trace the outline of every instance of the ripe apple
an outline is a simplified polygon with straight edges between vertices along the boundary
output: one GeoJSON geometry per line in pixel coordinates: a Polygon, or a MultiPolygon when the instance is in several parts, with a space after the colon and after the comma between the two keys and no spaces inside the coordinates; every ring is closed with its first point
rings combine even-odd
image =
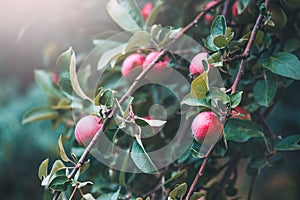
{"type": "Polygon", "coordinates": [[[235,118],[243,120],[251,120],[251,117],[250,113],[244,108],[239,106],[235,108],[231,111],[232,117],[233,118],[235,118]]]}
{"type": "Polygon", "coordinates": [[[101,129],[103,125],[101,118],[98,117],[93,115],[88,115],[80,119],[76,125],[75,130],[75,137],[78,143],[82,145],[88,145],[88,144],[92,139],[99,129],[101,129]]]}
{"type": "Polygon", "coordinates": [[[148,3],[144,5],[141,10],[142,16],[144,20],[145,21],[146,21],[148,17],[151,13],[152,11],[154,6],[153,3],[148,3]]]}
{"type": "MultiPolygon", "coordinates": [[[[190,64],[189,69],[190,75],[196,76],[202,74],[205,70],[204,66],[203,65],[202,60],[207,60],[207,56],[208,54],[207,52],[204,52],[197,54],[192,60],[190,64]]],[[[212,67],[212,65],[209,65],[209,67],[212,67]]]]}
{"type": "Polygon", "coordinates": [[[212,142],[216,142],[220,139],[222,134],[223,134],[223,126],[219,118],[213,112],[209,111],[205,111],[200,113],[194,118],[191,127],[194,137],[199,143],[203,143],[204,140],[212,142]]]}
{"type": "MultiPolygon", "coordinates": [[[[166,55],[162,60],[158,61],[147,75],[146,77],[150,80],[154,82],[156,82],[161,81],[165,79],[170,75],[170,71],[166,69],[167,66],[169,61],[169,57],[166,55]]],[[[152,52],[147,55],[143,64],[143,70],[144,70],[159,56],[160,52],[152,52]]]]}
{"type": "Polygon", "coordinates": [[[134,53],[136,54],[132,54],[125,58],[123,62],[121,71],[122,75],[126,80],[130,82],[135,79],[138,75],[139,74],[142,72],[143,68],[143,63],[145,59],[145,56],[140,54],[134,53]]]}

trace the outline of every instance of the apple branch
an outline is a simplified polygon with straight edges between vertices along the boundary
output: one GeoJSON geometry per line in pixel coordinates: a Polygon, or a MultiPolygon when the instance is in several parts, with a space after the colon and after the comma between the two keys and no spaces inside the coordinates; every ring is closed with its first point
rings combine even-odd
{"type": "MultiPolygon", "coordinates": [[[[104,132],[108,126],[109,122],[111,121],[113,117],[116,113],[118,109],[119,108],[115,105],[110,111],[108,117],[105,121],[101,129],[97,131],[97,132],[83,153],[75,167],[73,169],[68,177],[70,180],[74,178],[76,174],[81,167],[85,160],[87,156],[96,143],[98,139],[104,132]]],[[[120,104],[123,104],[131,95],[135,90],[139,82],[148,74],[158,61],[164,57],[167,53],[167,51],[163,49],[153,62],[144,70],[139,75],[134,81],[125,94],[119,101],[120,104]]],[[[189,24],[182,29],[173,39],[173,42],[177,39],[181,37],[183,34],[197,23],[199,19],[203,17],[206,12],[220,4],[223,0],[219,0],[212,6],[208,7],[200,12],[198,16],[189,24]]],[[[57,191],[53,199],[53,200],[57,200],[62,192],[58,191],[57,191]]],[[[204,158],[206,163],[208,158],[204,158]]],[[[204,168],[205,164],[203,167],[204,168]]]]}
{"type": "MultiPolygon", "coordinates": [[[[245,49],[243,53],[232,57],[224,60],[224,61],[229,62],[238,59],[242,59],[241,63],[240,64],[238,73],[233,84],[231,88],[231,94],[235,93],[240,80],[244,70],[246,62],[246,60],[249,56],[250,52],[252,46],[257,33],[262,22],[264,18],[264,14],[260,13],[251,32],[250,37],[248,41],[245,49]]],[[[267,10],[270,0],[265,0],[264,5],[265,3],[265,7],[267,10]]]]}

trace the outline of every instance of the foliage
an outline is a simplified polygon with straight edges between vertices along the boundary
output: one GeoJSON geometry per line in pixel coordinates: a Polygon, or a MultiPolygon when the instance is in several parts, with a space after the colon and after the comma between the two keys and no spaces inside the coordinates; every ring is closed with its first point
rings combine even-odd
{"type": "MultiPolygon", "coordinates": [[[[237,165],[241,159],[248,159],[247,173],[255,178],[263,168],[271,166],[270,161],[281,151],[292,151],[299,150],[299,135],[291,135],[283,138],[280,133],[273,133],[266,120],[268,115],[280,98],[279,94],[300,78],[299,42],[295,42],[293,47],[290,40],[297,41],[297,19],[292,15],[300,10],[290,11],[282,5],[283,12],[289,12],[289,23],[280,32],[277,28],[273,30],[269,28],[277,25],[276,16],[268,10],[268,0],[261,4],[254,1],[239,1],[237,16],[232,16],[226,6],[222,9],[223,1],[217,1],[215,12],[222,15],[216,15],[213,21],[201,23],[196,20],[192,21],[192,26],[185,29],[184,24],[177,24],[176,28],[167,29],[159,25],[160,15],[168,15],[163,10],[173,6],[156,1],[152,14],[144,22],[137,1],[111,0],[107,3],[107,11],[114,21],[130,35],[125,41],[117,37],[98,39],[96,48],[100,55],[94,67],[103,72],[103,76],[92,83],[98,87],[90,88],[88,76],[93,74],[90,67],[83,66],[83,70],[76,70],[76,58],[74,50],[70,48],[59,57],[57,63],[60,71],[58,83],[52,80],[50,71],[35,70],[35,78],[39,87],[44,90],[49,99],[49,106],[31,108],[24,116],[23,124],[47,119],[52,121],[52,129],[63,126],[65,131],[58,141],[59,152],[61,159],[57,159],[51,168],[47,158],[39,167],[38,174],[45,189],[45,199],[57,198],[62,193],[68,197],[78,190],[82,199],[139,199],[139,197],[159,199],[195,199],[204,196],[208,199],[238,198],[236,186],[237,165]],[[191,138],[188,121],[198,113],[207,110],[213,110],[224,123],[224,132],[220,141],[207,145],[191,141],[180,157],[173,160],[177,151],[183,150],[185,138],[191,138]],[[177,70],[188,81],[189,87],[185,92],[184,98],[178,100],[163,84],[138,88],[133,94],[135,87],[142,78],[155,80],[159,79],[160,83],[164,83],[171,79],[167,71],[155,73],[155,67],[165,56],[170,58],[167,69],[177,70]],[[104,127],[86,149],[75,142],[72,135],[76,121],[86,114],[98,114],[104,122],[104,127]],[[120,71],[124,58],[133,53],[140,53],[146,55],[154,51],[161,51],[160,56],[142,71],[135,81],[123,79],[118,89],[112,86],[122,77],[120,71]],[[190,55],[195,55],[201,51],[209,51],[209,58],[202,63],[206,68],[205,72],[196,77],[189,77],[188,71],[189,61],[176,54],[177,50],[186,50],[180,38],[190,28],[189,36],[204,45],[206,49],[188,46],[190,55]],[[167,157],[174,162],[164,168],[158,168],[159,163],[154,162],[150,152],[167,146],[167,157]],[[167,118],[146,118],[148,111],[152,104],[159,104],[164,106],[167,118]],[[183,138],[175,145],[167,145],[173,138],[182,116],[186,121],[183,138]],[[233,112],[238,105],[248,109],[252,116],[252,120],[235,119],[233,112]],[[100,155],[100,159],[109,160],[109,164],[86,159],[87,151],[94,155],[100,155]],[[64,143],[68,140],[72,140],[71,154],[66,154],[64,143]],[[222,84],[214,82],[211,77],[214,72],[220,73],[222,84]],[[245,11],[255,19],[242,22],[245,11]],[[116,158],[114,152],[119,147],[126,150],[116,158]],[[127,171],[130,165],[137,167],[137,171],[127,171]],[[81,179],[81,174],[87,170],[86,180],[81,179]],[[153,132],[160,128],[159,133],[153,136],[153,132]],[[189,107],[184,113],[181,106],[189,107]],[[100,137],[108,139],[101,143],[100,137]],[[121,166],[120,170],[116,169],[117,164],[121,166]],[[284,32],[289,29],[296,30],[284,32]]],[[[214,11],[210,7],[201,14],[214,11]]],[[[183,19],[185,15],[176,17],[183,19]]]]}

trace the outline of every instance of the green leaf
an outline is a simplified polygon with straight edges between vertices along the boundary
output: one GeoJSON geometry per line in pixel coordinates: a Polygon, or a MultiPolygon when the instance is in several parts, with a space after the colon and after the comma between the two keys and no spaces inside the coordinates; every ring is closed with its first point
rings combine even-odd
{"type": "Polygon", "coordinates": [[[86,194],[84,194],[81,199],[82,200],[96,200],[93,196],[92,194],[88,193],[86,194]]]}
{"type": "Polygon", "coordinates": [[[106,106],[107,108],[111,108],[113,105],[114,100],[114,96],[112,90],[108,89],[109,90],[105,90],[101,96],[99,100],[99,103],[102,105],[106,106]]]}
{"type": "Polygon", "coordinates": [[[174,200],[178,198],[182,199],[184,196],[187,190],[187,184],[185,183],[183,183],[177,186],[169,193],[169,197],[172,199],[174,199],[174,200]]]}
{"type": "Polygon", "coordinates": [[[242,142],[240,143],[247,142],[249,139],[259,137],[263,137],[263,135],[262,128],[258,125],[255,123],[251,121],[235,119],[232,119],[228,120],[225,126],[225,136],[227,140],[230,140],[236,142],[242,142]]]}
{"type": "Polygon", "coordinates": [[[47,184],[48,186],[50,179],[51,181],[51,178],[54,174],[60,170],[65,168],[65,167],[64,163],[60,160],[56,160],[53,165],[51,171],[49,175],[49,179],[47,184]]]}
{"type": "Polygon", "coordinates": [[[60,91],[54,84],[52,80],[52,77],[50,73],[43,70],[35,70],[34,72],[34,76],[36,84],[49,96],[55,98],[62,98],[63,96],[63,95],[60,91]]]}
{"type": "Polygon", "coordinates": [[[118,200],[119,195],[120,193],[121,187],[119,187],[119,188],[116,192],[107,194],[104,194],[97,198],[97,200],[118,200]]]}
{"type": "Polygon", "coordinates": [[[80,174],[83,174],[90,166],[90,160],[87,160],[87,161],[83,163],[80,169],[80,174]]]}
{"type": "Polygon", "coordinates": [[[93,185],[93,182],[89,181],[87,181],[85,182],[79,183],[78,186],[79,189],[84,187],[88,185],[93,185]]]}
{"type": "Polygon", "coordinates": [[[174,174],[172,174],[172,177],[164,182],[164,185],[166,185],[171,182],[179,179],[184,178],[184,179],[186,178],[188,173],[186,169],[182,169],[184,170],[181,170],[177,172],[174,174]]]}
{"type": "Polygon", "coordinates": [[[114,0],[110,0],[106,5],[107,10],[112,19],[122,28],[125,30],[130,31],[140,30],[143,24],[144,23],[139,9],[136,4],[137,3],[133,0],[118,0],[120,1],[114,0]]]}
{"type": "Polygon", "coordinates": [[[47,178],[48,172],[48,168],[49,158],[45,159],[40,165],[38,171],[38,176],[40,180],[43,180],[46,176],[47,178]]]}
{"type": "Polygon", "coordinates": [[[300,135],[290,135],[275,143],[274,149],[278,151],[289,151],[300,150],[300,144],[299,146],[300,139],[300,135]]]}
{"type": "Polygon", "coordinates": [[[300,40],[295,38],[291,39],[290,39],[285,42],[284,47],[285,48],[283,48],[285,52],[292,52],[300,48],[300,40]]]}
{"type": "Polygon", "coordinates": [[[271,103],[275,96],[277,89],[278,86],[277,83],[272,81],[271,78],[266,78],[268,79],[257,81],[255,85],[254,84],[253,94],[254,98],[260,105],[268,107],[271,103]]]}
{"type": "Polygon", "coordinates": [[[279,75],[291,78],[296,80],[300,80],[300,63],[297,57],[294,55],[290,53],[284,52],[280,52],[282,53],[278,53],[275,55],[270,57],[262,63],[262,66],[267,69],[268,69],[274,73],[279,75]]]}
{"type": "Polygon", "coordinates": [[[233,108],[237,107],[240,103],[242,99],[242,97],[243,91],[239,91],[237,92],[236,92],[230,96],[231,104],[231,108],[233,108]]]}
{"type": "Polygon", "coordinates": [[[181,104],[185,104],[191,106],[197,106],[210,108],[210,104],[205,100],[207,99],[201,98],[203,99],[199,98],[194,98],[191,94],[187,94],[182,100],[181,104]]]}
{"type": "Polygon", "coordinates": [[[221,15],[218,15],[214,20],[212,23],[211,28],[211,34],[214,39],[217,36],[221,35],[225,35],[227,27],[225,17],[221,15]]]}
{"type": "Polygon", "coordinates": [[[33,108],[25,113],[23,117],[22,122],[23,125],[31,122],[48,119],[54,119],[58,117],[59,117],[59,113],[57,111],[50,109],[52,108],[47,106],[43,106],[41,107],[37,107],[33,108]]]}
{"type": "Polygon", "coordinates": [[[220,53],[219,51],[209,56],[208,60],[207,58],[208,63],[213,64],[211,63],[216,63],[221,61],[222,56],[221,51],[220,53]]]}
{"type": "Polygon", "coordinates": [[[57,60],[57,64],[59,69],[60,76],[59,77],[59,84],[62,90],[67,93],[67,94],[72,95],[73,90],[70,78],[70,66],[76,64],[75,62],[74,64],[74,52],[71,47],[70,48],[59,56],[57,60]]]}
{"type": "Polygon", "coordinates": [[[201,198],[202,197],[206,196],[207,195],[203,192],[194,192],[191,196],[189,200],[197,200],[201,198]]]}
{"type": "Polygon", "coordinates": [[[224,104],[230,103],[230,98],[226,93],[225,91],[220,88],[215,87],[211,87],[213,88],[210,88],[208,97],[206,98],[213,101],[214,103],[217,99],[217,101],[221,101],[224,104]]]}
{"type": "Polygon", "coordinates": [[[151,120],[145,119],[146,122],[152,127],[160,127],[166,124],[166,121],[162,120],[150,119],[151,120]]]}
{"type": "Polygon", "coordinates": [[[70,162],[71,161],[66,154],[64,149],[62,139],[62,135],[60,135],[58,142],[58,147],[60,156],[62,160],[66,162],[70,162]]]}
{"type": "Polygon", "coordinates": [[[145,173],[152,173],[157,171],[157,170],[151,159],[146,151],[143,146],[141,139],[140,140],[137,136],[136,139],[133,144],[131,152],[131,157],[134,162],[139,169],[145,173]]]}
{"type": "Polygon", "coordinates": [[[76,69],[76,61],[75,52],[71,49],[73,48],[69,48],[69,50],[65,53],[66,57],[64,58],[66,62],[68,61],[67,59],[69,58],[69,54],[71,54],[71,55],[68,68],[69,72],[70,80],[73,91],[80,97],[84,99],[89,100],[91,102],[93,102],[83,91],[78,81],[76,69]]]}
{"type": "Polygon", "coordinates": [[[217,47],[221,49],[222,49],[227,45],[229,41],[227,41],[225,36],[223,35],[219,35],[213,38],[213,44],[217,47]]]}
{"type": "Polygon", "coordinates": [[[154,23],[159,12],[163,4],[163,1],[156,1],[155,6],[152,11],[150,15],[149,15],[147,19],[144,27],[146,28],[151,27],[154,23]]]}
{"type": "Polygon", "coordinates": [[[210,50],[214,52],[214,51],[218,51],[220,49],[215,46],[213,40],[214,38],[211,33],[206,39],[205,42],[205,46],[210,50]]]}
{"type": "Polygon", "coordinates": [[[99,60],[97,64],[97,69],[99,70],[103,70],[106,65],[110,62],[111,62],[115,59],[117,59],[121,56],[124,55],[126,46],[127,46],[127,43],[113,43],[105,42],[104,44],[108,50],[102,54],[102,55],[99,60]]]}
{"type": "Polygon", "coordinates": [[[208,91],[207,80],[207,72],[204,72],[195,79],[192,81],[191,86],[191,93],[192,97],[197,98],[205,98],[208,91]]]}
{"type": "Polygon", "coordinates": [[[49,185],[49,189],[50,188],[56,191],[63,191],[67,190],[68,185],[70,182],[70,181],[66,175],[59,175],[57,176],[53,179],[51,181],[49,185]]]}
{"type": "Polygon", "coordinates": [[[144,47],[150,44],[151,37],[149,32],[145,31],[138,31],[130,38],[126,46],[125,51],[126,52],[128,52],[132,50],[136,50],[138,48],[144,47]]]}

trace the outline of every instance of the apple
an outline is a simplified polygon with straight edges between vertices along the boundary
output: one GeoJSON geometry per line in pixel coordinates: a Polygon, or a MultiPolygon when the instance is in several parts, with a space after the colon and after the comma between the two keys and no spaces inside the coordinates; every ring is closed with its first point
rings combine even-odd
{"type": "Polygon", "coordinates": [[[75,130],[75,137],[77,141],[80,145],[88,145],[88,144],[92,139],[97,132],[98,131],[102,128],[103,124],[101,118],[98,117],[94,115],[88,115],[80,119],[76,125],[75,130]]]}
{"type": "Polygon", "coordinates": [[[122,64],[121,72],[123,77],[128,81],[130,82],[133,80],[142,72],[143,68],[143,63],[145,59],[145,56],[140,54],[134,53],[136,54],[132,54],[125,58],[122,64]]]}
{"type": "Polygon", "coordinates": [[[149,16],[150,15],[152,11],[154,6],[153,3],[148,3],[144,5],[141,10],[142,16],[144,20],[145,22],[149,16]]]}
{"type": "Polygon", "coordinates": [[[199,113],[194,119],[191,126],[191,127],[195,140],[199,142],[199,143],[203,143],[204,139],[208,141],[210,141],[214,142],[215,138],[217,142],[221,137],[223,133],[223,125],[217,115],[211,111],[206,111],[199,113]]]}
{"type": "MultiPolygon", "coordinates": [[[[157,62],[151,70],[146,76],[149,80],[155,82],[159,82],[165,80],[170,74],[170,70],[167,69],[167,66],[169,61],[169,57],[166,55],[163,59],[157,62]]],[[[150,66],[151,63],[159,56],[160,52],[152,52],[147,55],[143,64],[143,70],[150,66]]]]}
{"type": "MultiPolygon", "coordinates": [[[[202,74],[205,70],[205,69],[203,65],[202,60],[207,60],[207,56],[208,54],[207,52],[203,52],[201,53],[200,53],[193,57],[193,58],[190,64],[189,69],[190,75],[196,76],[202,74]]],[[[209,65],[209,67],[212,67],[212,65],[209,65]]]]}
{"type": "Polygon", "coordinates": [[[232,117],[233,118],[235,118],[243,120],[251,120],[251,117],[250,113],[244,108],[239,106],[235,108],[231,111],[232,117]]]}

